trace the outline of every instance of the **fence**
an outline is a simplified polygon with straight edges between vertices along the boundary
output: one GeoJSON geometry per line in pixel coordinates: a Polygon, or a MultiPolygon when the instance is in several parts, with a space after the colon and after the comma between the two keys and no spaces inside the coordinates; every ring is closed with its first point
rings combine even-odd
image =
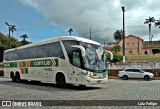
{"type": "Polygon", "coordinates": [[[160,69],[160,62],[129,62],[125,63],[112,63],[108,65],[108,69],[114,70],[119,69],[132,68],[147,69],[160,69]]]}

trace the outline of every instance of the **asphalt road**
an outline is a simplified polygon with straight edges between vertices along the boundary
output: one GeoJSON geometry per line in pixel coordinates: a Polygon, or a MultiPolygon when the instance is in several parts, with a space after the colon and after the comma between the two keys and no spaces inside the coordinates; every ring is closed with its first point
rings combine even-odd
{"type": "MultiPolygon", "coordinates": [[[[84,88],[82,88],[78,86],[69,85],[68,87],[64,88],[59,88],[54,84],[45,83],[29,82],[15,83],[8,79],[1,77],[0,80],[0,100],[93,100],[91,101],[98,100],[160,100],[160,80],[154,80],[148,81],[132,79],[134,80],[126,80],[126,81],[119,79],[109,79],[107,84],[91,85],[84,88]]],[[[124,109],[128,109],[128,108],[127,106],[120,106],[122,107],[116,106],[96,106],[90,106],[62,106],[55,106],[35,107],[1,107],[4,108],[16,108],[14,109],[21,108],[38,108],[57,109],[62,108],[69,109],[67,108],[74,109],[72,108],[79,109],[83,108],[94,109],[100,108],[105,109],[103,108],[117,109],[121,108],[124,109]]],[[[152,109],[158,108],[156,109],[160,108],[159,106],[140,106],[136,105],[138,106],[130,106],[129,108],[139,108],[140,109],[142,108],[147,109],[154,108],[152,109]]]]}

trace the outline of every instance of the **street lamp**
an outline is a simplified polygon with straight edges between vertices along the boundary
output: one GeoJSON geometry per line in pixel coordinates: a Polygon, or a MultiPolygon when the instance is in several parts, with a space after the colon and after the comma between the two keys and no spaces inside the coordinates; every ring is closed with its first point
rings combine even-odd
{"type": "Polygon", "coordinates": [[[11,25],[6,22],[4,23],[8,26],[9,34],[9,46],[11,49],[11,41],[10,30],[12,33],[12,38],[13,36],[13,32],[18,30],[14,27],[17,27],[15,25],[11,25]]]}
{"type": "Polygon", "coordinates": [[[125,24],[124,23],[125,23],[124,19],[124,15],[125,9],[124,7],[125,6],[121,7],[122,9],[123,15],[123,61],[125,64],[125,29],[124,31],[125,27],[124,28],[125,24]]]}
{"type": "Polygon", "coordinates": [[[71,28],[67,31],[70,33],[70,37],[71,35],[71,34],[73,31],[73,29],[71,28]]]}

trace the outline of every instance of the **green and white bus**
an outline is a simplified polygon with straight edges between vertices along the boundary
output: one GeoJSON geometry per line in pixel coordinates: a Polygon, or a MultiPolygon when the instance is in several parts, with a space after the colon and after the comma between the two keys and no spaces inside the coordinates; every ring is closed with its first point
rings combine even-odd
{"type": "MultiPolygon", "coordinates": [[[[62,37],[58,37],[43,41],[29,44],[24,46],[7,50],[4,53],[4,60],[3,58],[4,66],[4,76],[12,79],[12,81],[19,82],[22,80],[33,80],[37,81],[48,82],[57,83],[58,86],[61,87],[65,86],[67,84],[71,84],[84,85],[93,84],[106,83],[108,79],[108,73],[106,67],[106,56],[101,45],[98,43],[94,41],[88,39],[72,36],[60,36],[62,37]]],[[[113,56],[111,52],[108,52],[111,54],[111,59],[113,56]]]]}

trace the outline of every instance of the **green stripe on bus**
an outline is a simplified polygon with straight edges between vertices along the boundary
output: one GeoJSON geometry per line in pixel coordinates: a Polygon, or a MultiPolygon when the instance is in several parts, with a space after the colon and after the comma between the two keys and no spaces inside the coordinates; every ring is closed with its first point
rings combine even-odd
{"type": "Polygon", "coordinates": [[[3,64],[4,68],[12,68],[17,67],[17,62],[6,62],[3,64]]]}
{"type": "MultiPolygon", "coordinates": [[[[30,67],[51,67],[54,66],[52,67],[56,66],[56,68],[59,64],[58,59],[47,59],[45,60],[34,60],[30,61],[30,67]]],[[[4,64],[4,68],[12,68],[17,67],[18,63],[17,65],[18,62],[5,62],[4,64]]],[[[24,67],[28,67],[26,65],[26,61],[22,61],[22,66],[24,67]]]]}
{"type": "Polygon", "coordinates": [[[25,74],[28,74],[28,68],[24,68],[25,70],[25,74]]]}
{"type": "Polygon", "coordinates": [[[26,61],[22,61],[22,66],[25,67],[26,67],[26,61]]]}

